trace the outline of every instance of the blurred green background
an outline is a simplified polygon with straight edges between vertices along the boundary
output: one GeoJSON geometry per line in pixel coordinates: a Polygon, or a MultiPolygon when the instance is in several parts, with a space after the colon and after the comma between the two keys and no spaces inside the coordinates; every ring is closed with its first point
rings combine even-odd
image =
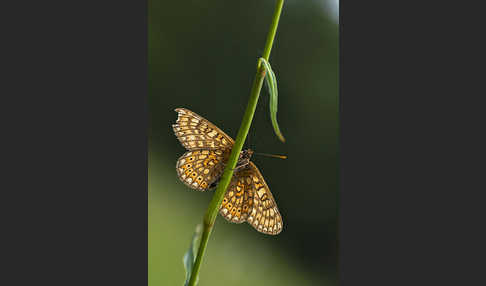
{"type": "MultiPolygon", "coordinates": [[[[218,215],[200,272],[200,285],[332,285],[337,285],[338,277],[338,114],[338,31],[336,1],[296,1],[286,0],[270,60],[277,77],[279,88],[278,121],[287,142],[282,144],[274,134],[269,117],[268,94],[264,86],[245,147],[259,152],[288,155],[287,160],[255,156],[251,159],[259,167],[275,198],[284,221],[284,230],[278,236],[268,236],[257,232],[248,224],[230,224],[218,215]]],[[[174,108],[185,107],[201,115],[235,138],[247,103],[258,57],[262,53],[276,0],[239,0],[179,1],[149,0],[149,113],[150,117],[149,146],[149,209],[148,274],[150,286],[169,285],[182,285],[184,280],[183,255],[189,246],[196,225],[201,222],[214,191],[200,192],[191,190],[178,180],[175,169],[175,162],[185,151],[175,137],[171,128],[177,117],[174,108]]]]}

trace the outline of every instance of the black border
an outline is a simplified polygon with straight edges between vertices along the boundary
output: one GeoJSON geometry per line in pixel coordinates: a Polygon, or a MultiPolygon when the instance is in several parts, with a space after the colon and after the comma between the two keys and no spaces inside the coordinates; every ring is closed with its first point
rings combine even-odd
{"type": "Polygon", "coordinates": [[[484,216],[478,213],[484,209],[484,200],[477,195],[486,189],[483,177],[484,145],[484,104],[480,102],[485,94],[483,80],[477,80],[483,69],[473,69],[484,62],[484,45],[478,37],[483,31],[475,21],[482,18],[479,7],[472,7],[470,2],[459,5],[444,3],[434,5],[433,1],[409,2],[369,1],[341,1],[340,10],[340,109],[341,136],[340,245],[340,285],[454,285],[485,284],[481,269],[484,245],[484,216]]]}
{"type": "Polygon", "coordinates": [[[17,8],[4,9],[13,17],[8,22],[10,32],[3,34],[2,41],[7,49],[4,54],[9,61],[2,64],[9,76],[5,83],[3,114],[9,116],[4,121],[9,127],[4,129],[5,155],[2,160],[8,167],[2,189],[9,197],[2,200],[12,209],[5,209],[9,223],[2,232],[6,238],[14,238],[4,244],[12,252],[3,256],[10,264],[5,272],[15,284],[28,284],[23,280],[62,285],[147,285],[147,130],[148,122],[147,99],[148,66],[147,59],[147,1],[113,2],[108,1],[56,3],[44,1],[30,4],[22,2],[17,8]]]}

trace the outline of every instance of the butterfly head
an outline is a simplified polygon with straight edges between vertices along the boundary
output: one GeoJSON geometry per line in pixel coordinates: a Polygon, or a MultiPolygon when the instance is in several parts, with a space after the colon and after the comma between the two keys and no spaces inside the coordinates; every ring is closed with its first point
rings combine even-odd
{"type": "Polygon", "coordinates": [[[246,150],[241,151],[237,162],[236,169],[237,170],[238,170],[248,165],[250,161],[251,157],[254,152],[250,149],[246,149],[246,150]]]}
{"type": "Polygon", "coordinates": [[[254,152],[254,151],[250,149],[245,149],[247,150],[242,150],[240,154],[240,159],[243,158],[244,158],[249,160],[253,154],[254,152]]]}

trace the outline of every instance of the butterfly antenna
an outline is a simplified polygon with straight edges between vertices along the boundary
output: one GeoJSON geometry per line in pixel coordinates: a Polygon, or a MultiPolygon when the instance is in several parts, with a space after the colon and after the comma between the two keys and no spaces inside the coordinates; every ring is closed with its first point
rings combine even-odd
{"type": "Polygon", "coordinates": [[[287,159],[287,156],[283,155],[268,154],[266,153],[259,153],[255,152],[254,154],[268,157],[278,158],[283,159],[287,159]]]}

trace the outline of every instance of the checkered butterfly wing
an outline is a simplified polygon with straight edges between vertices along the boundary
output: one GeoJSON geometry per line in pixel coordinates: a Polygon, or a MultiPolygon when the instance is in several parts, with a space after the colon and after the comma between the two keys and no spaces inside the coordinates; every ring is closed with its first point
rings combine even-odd
{"type": "Polygon", "coordinates": [[[229,148],[224,150],[199,150],[189,151],[183,154],[178,160],[176,164],[177,173],[180,180],[190,188],[200,191],[204,191],[214,187],[222,174],[224,170],[224,163],[228,158],[230,152],[229,148]]]}
{"type": "Polygon", "coordinates": [[[178,108],[174,110],[178,113],[178,118],[175,125],[173,123],[173,130],[180,143],[189,151],[201,149],[212,150],[231,149],[234,143],[234,140],[213,124],[197,114],[185,108],[178,108]]]}
{"type": "Polygon", "coordinates": [[[196,190],[203,191],[214,187],[222,174],[224,169],[224,165],[228,158],[232,147],[234,143],[233,139],[213,124],[199,115],[185,108],[177,108],[178,118],[176,122],[173,126],[173,131],[180,142],[188,151],[179,158],[176,164],[177,174],[181,181],[189,187],[196,190]]]}
{"type": "Polygon", "coordinates": [[[246,221],[254,227],[258,231],[266,234],[275,235],[281,232],[283,225],[282,218],[276,205],[275,200],[272,195],[269,188],[260,172],[253,162],[249,162],[249,164],[243,169],[234,174],[223,200],[220,210],[220,214],[227,220],[234,223],[241,223],[246,221]]]}

